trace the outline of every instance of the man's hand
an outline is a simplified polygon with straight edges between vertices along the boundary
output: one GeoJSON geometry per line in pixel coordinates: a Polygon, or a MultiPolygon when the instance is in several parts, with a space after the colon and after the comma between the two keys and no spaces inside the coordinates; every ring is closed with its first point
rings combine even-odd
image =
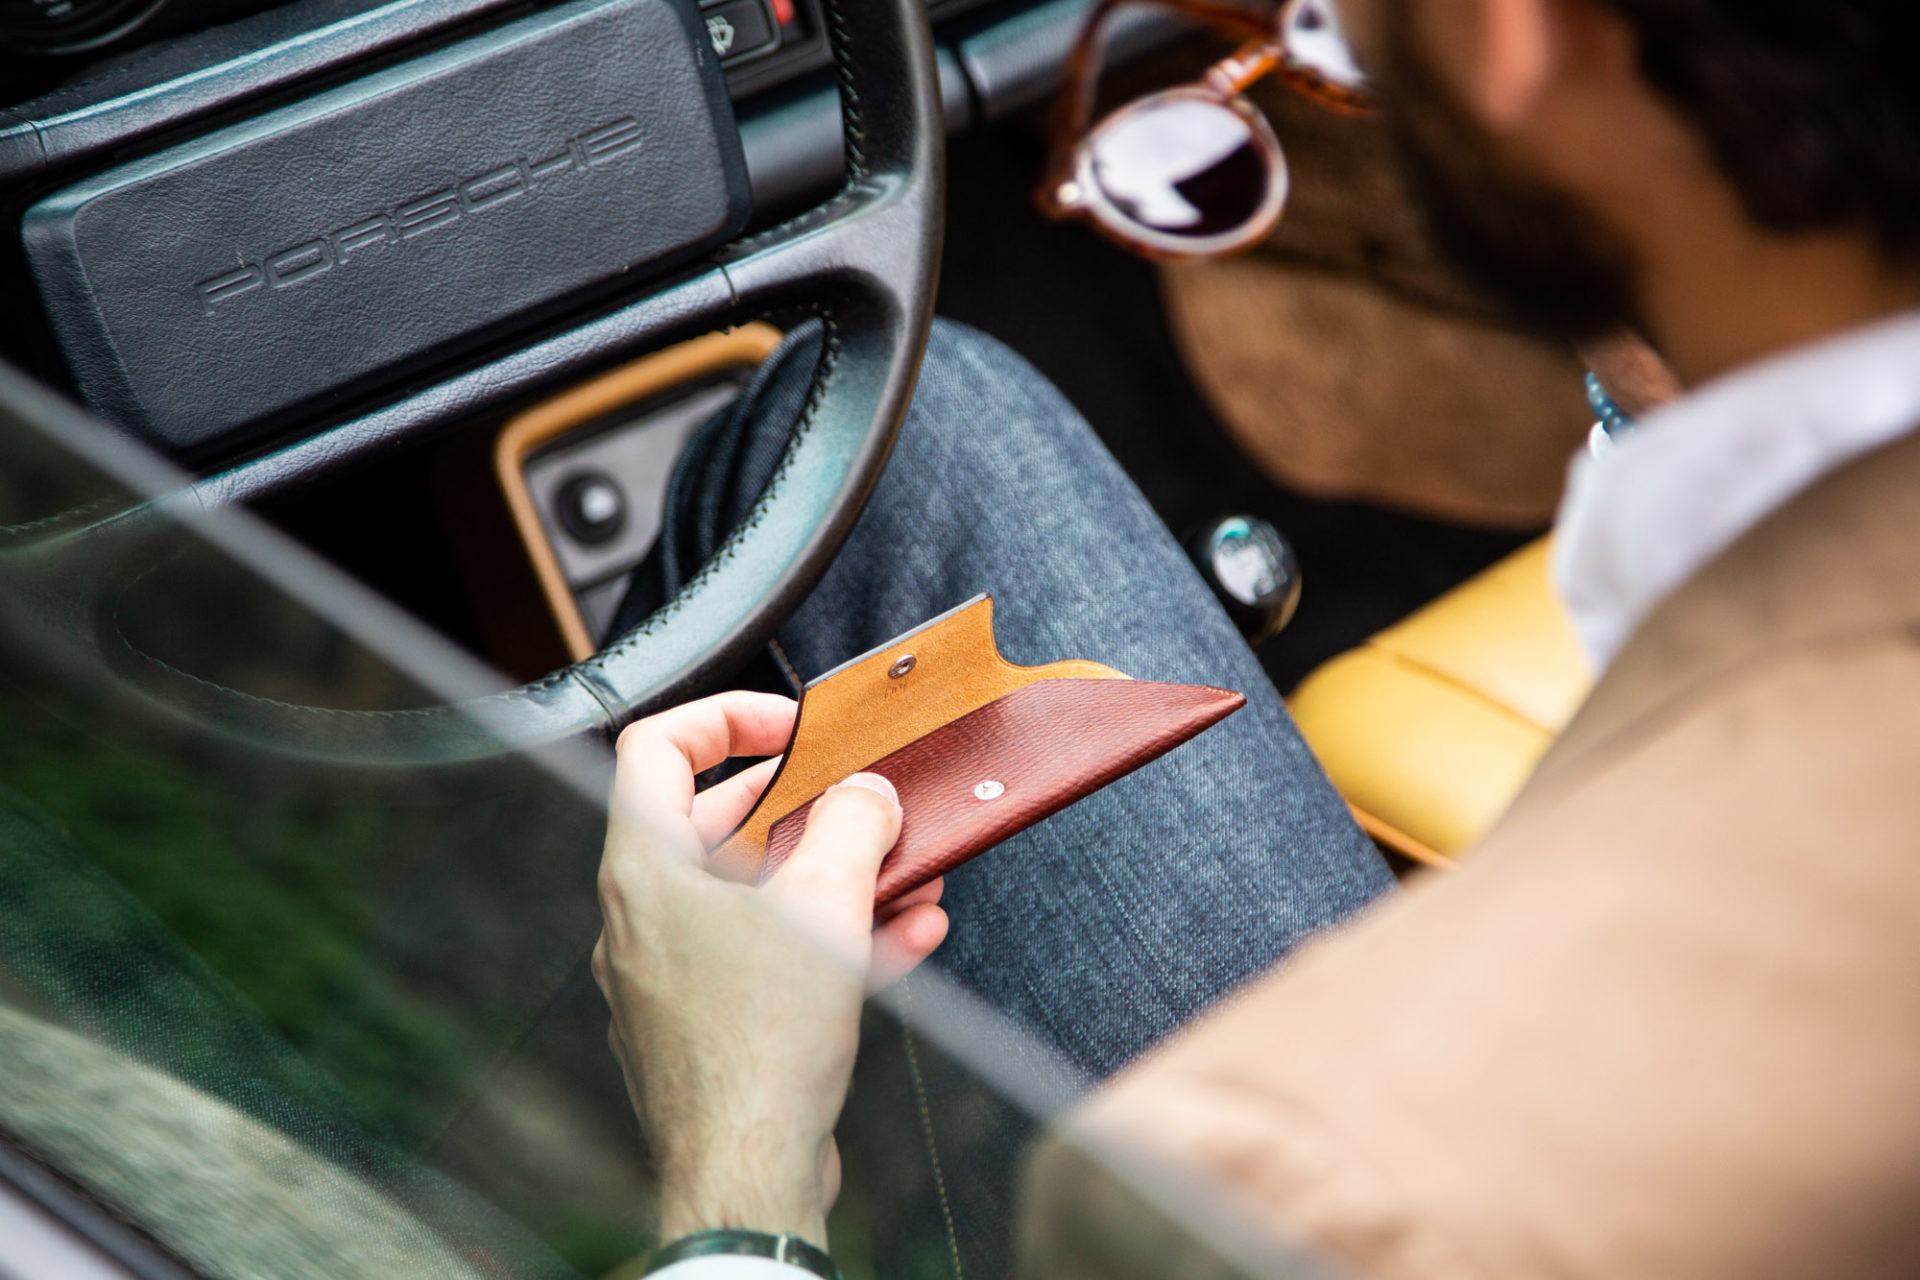
{"type": "Polygon", "coordinates": [[[899,834],[900,810],[892,785],[876,775],[858,774],[822,795],[792,856],[762,888],[722,881],[704,870],[705,854],[743,819],[768,784],[778,763],[770,759],[696,796],[695,776],[731,757],[769,755],[786,747],[797,704],[775,695],[730,692],[636,722],[621,735],[599,891],[605,925],[592,970],[612,1009],[611,1041],[660,1173],[662,1239],[720,1226],[792,1233],[824,1246],[825,1214],[838,1191],[839,1167],[832,1131],[842,1108],[856,1052],[863,984],[876,988],[897,979],[930,954],[947,933],[938,881],[900,900],[877,922],[872,902],[878,869],[899,834]]]}

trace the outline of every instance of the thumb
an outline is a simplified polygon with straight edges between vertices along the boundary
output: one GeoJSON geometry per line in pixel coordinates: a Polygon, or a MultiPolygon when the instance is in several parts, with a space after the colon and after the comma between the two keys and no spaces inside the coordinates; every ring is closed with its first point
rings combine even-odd
{"type": "Polygon", "coordinates": [[[872,926],[874,892],[880,866],[898,838],[903,815],[892,783],[876,773],[858,773],[829,789],[812,805],[804,830],[792,853],[763,889],[785,907],[798,909],[802,917],[837,930],[856,926],[862,939],[872,926]]]}

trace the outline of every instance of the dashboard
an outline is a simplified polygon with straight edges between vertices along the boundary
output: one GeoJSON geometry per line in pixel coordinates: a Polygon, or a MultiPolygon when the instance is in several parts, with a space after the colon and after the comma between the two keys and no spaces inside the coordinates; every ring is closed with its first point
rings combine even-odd
{"type": "MultiPolygon", "coordinates": [[[[845,171],[841,116],[820,0],[177,0],[0,0],[0,217],[18,233],[0,237],[0,291],[33,301],[0,336],[0,356],[86,402],[96,414],[203,473],[234,467],[373,413],[381,402],[642,296],[717,244],[790,215],[833,190],[845,171]],[[709,130],[683,128],[680,106],[705,95],[709,130]]],[[[1044,102],[1089,6],[1088,0],[931,0],[948,132],[976,129],[1044,102]]],[[[1177,37],[1180,27],[1147,7],[1123,13],[1107,40],[1114,61],[1177,37]]]]}

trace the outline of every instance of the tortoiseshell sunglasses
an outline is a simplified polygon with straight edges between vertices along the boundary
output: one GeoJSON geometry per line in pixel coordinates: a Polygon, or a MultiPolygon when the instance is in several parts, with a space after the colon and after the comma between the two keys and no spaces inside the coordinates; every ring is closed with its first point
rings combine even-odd
{"type": "Polygon", "coordinates": [[[1331,0],[1286,0],[1272,18],[1220,0],[1157,0],[1177,12],[1248,42],[1190,85],[1153,93],[1110,113],[1091,127],[1102,25],[1123,0],[1097,0],[1071,54],[1052,116],[1049,164],[1035,196],[1042,212],[1051,219],[1081,218],[1122,246],[1153,259],[1202,259],[1237,253],[1262,240],[1279,220],[1288,196],[1289,172],[1282,148],[1266,118],[1241,95],[1269,73],[1324,107],[1345,114],[1365,114],[1374,101],[1345,38],[1331,0]]]}

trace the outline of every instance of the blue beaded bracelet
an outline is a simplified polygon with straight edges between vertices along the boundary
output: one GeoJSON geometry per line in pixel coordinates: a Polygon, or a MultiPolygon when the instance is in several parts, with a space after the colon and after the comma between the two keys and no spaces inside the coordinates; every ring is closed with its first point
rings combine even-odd
{"type": "Polygon", "coordinates": [[[1597,377],[1589,372],[1585,380],[1587,402],[1596,416],[1599,427],[1609,438],[1619,438],[1633,427],[1634,419],[1617,405],[1607,393],[1597,377]]]}

